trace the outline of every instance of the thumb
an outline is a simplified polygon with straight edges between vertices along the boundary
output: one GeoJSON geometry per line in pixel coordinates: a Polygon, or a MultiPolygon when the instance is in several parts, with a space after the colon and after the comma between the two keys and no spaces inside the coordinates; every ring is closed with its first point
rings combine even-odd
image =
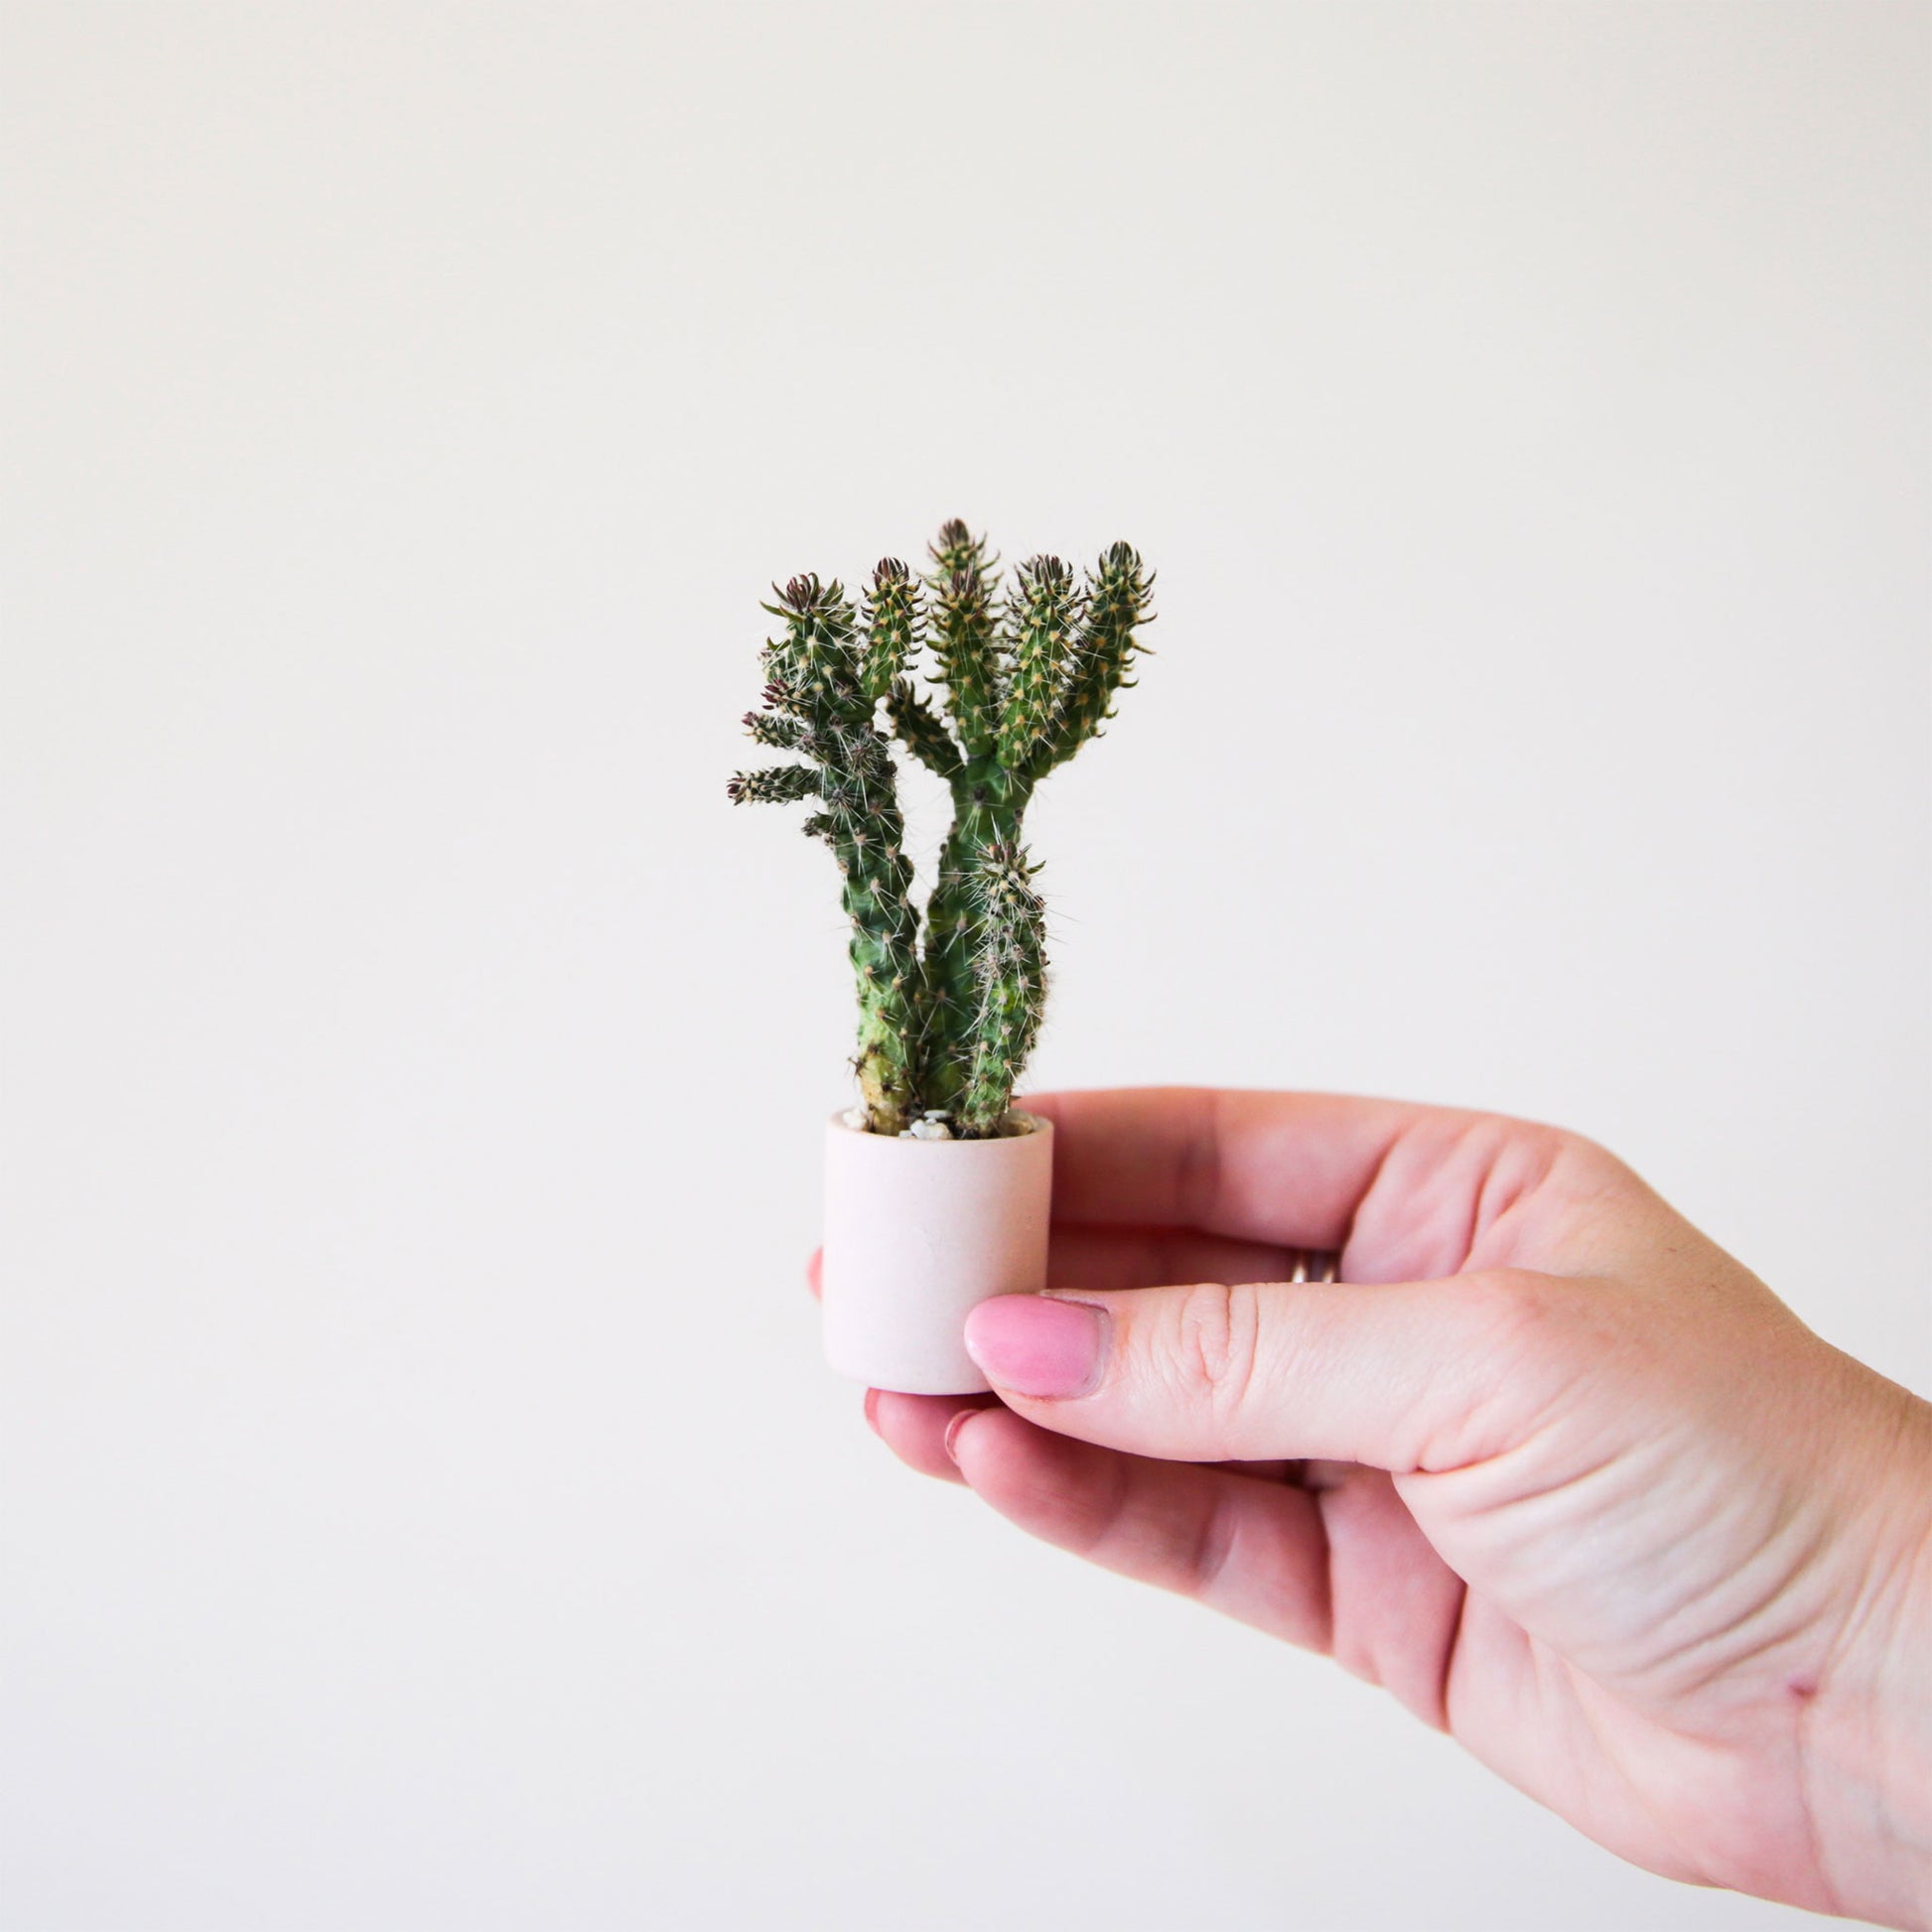
{"type": "Polygon", "coordinates": [[[1205,1285],[998,1297],[974,1308],[965,1328],[966,1348],[1011,1409],[1049,1430],[1134,1453],[1173,1460],[1311,1458],[1360,1462],[1399,1472],[1453,1467],[1497,1453],[1524,1428],[1548,1387],[1557,1336],[1548,1316],[1566,1283],[1512,1270],[1409,1284],[1205,1285]]]}

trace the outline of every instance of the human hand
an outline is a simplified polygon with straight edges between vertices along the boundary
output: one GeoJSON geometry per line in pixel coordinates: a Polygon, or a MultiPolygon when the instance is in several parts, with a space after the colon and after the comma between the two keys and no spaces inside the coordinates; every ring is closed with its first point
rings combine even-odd
{"type": "Polygon", "coordinates": [[[1335,1657],[1613,1852],[1662,1874],[1905,1927],[1932,1921],[1932,1407],[1831,1347],[1609,1155],[1576,1136],[1491,1116],[1329,1096],[1155,1089],[1046,1095],[1024,1103],[1057,1123],[1050,1292],[985,1303],[968,1322],[968,1345],[999,1394],[983,1399],[868,1394],[873,1427],[915,1469],[967,1483],[989,1505],[1043,1540],[1335,1657]],[[1340,1249],[1343,1285],[1284,1285],[1290,1248],[1340,1249]]]}

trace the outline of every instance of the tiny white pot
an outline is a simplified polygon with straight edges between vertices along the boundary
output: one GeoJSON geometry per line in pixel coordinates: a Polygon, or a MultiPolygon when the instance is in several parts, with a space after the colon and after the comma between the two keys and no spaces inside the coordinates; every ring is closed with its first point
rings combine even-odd
{"type": "Polygon", "coordinates": [[[838,1373],[890,1391],[947,1395],[983,1392],[989,1387],[963,1346],[966,1314],[980,1302],[1002,1294],[1037,1292],[1045,1287],[1052,1159],[1052,1124],[1035,1116],[1032,1132],[979,1141],[928,1141],[880,1136],[851,1128],[836,1114],[827,1127],[825,1220],[821,1285],[825,1351],[838,1373]]]}

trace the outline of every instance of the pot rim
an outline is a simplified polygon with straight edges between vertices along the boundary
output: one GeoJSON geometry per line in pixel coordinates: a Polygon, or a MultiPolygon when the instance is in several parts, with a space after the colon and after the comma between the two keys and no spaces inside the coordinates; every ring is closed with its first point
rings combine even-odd
{"type": "Polygon", "coordinates": [[[1052,1132],[1053,1122],[1047,1117],[1031,1113],[1022,1108],[1013,1108],[1010,1113],[1033,1123],[1029,1131],[1019,1134],[1007,1134],[979,1140],[930,1140],[907,1137],[877,1135],[851,1126],[845,1117],[849,1109],[836,1109],[827,1121],[829,1125],[857,1139],[894,1147],[956,1151],[992,1149],[1034,1141],[1052,1132]]]}

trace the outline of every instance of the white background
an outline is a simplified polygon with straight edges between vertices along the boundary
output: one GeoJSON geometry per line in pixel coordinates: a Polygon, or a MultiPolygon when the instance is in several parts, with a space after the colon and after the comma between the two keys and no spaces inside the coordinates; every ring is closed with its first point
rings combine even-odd
{"type": "Polygon", "coordinates": [[[76,5],[7,6],[0,110],[6,262],[4,1508],[1,1916],[22,1928],[1579,1928],[1773,1926],[1798,1916],[1624,1868],[1327,1665],[1082,1567],[893,1463],[820,1364],[799,1269],[815,1238],[819,1120],[840,1100],[852,1016],[833,872],[782,813],[726,807],[773,576],[863,573],[965,514],[1012,557],[1135,540],[1162,574],[1157,647],[1111,729],[1037,802],[1057,982],[1035,1085],[1183,1080],[1389,1092],[1554,1118],[1607,1141],[1845,1348],[1927,1387],[1927,23],[1923,5],[76,5]]]}

